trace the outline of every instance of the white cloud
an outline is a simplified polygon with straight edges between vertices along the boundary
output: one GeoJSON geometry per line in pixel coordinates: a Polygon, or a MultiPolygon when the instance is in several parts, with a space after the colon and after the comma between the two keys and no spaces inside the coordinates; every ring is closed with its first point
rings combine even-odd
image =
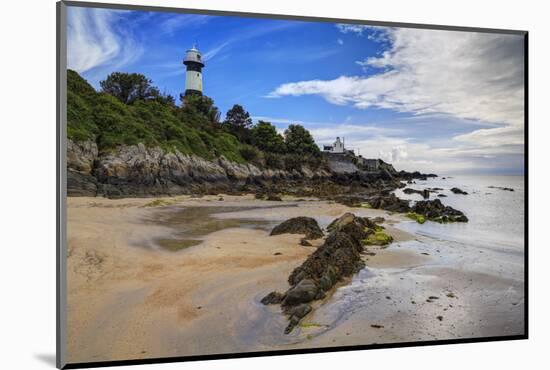
{"type": "Polygon", "coordinates": [[[336,24],[336,27],[343,33],[355,33],[361,35],[366,30],[370,28],[371,26],[362,25],[354,24],[336,24]]]}
{"type": "Polygon", "coordinates": [[[339,39],[338,37],[337,42],[339,45],[343,45],[344,43],[344,42],[340,37],[339,39]]]}
{"type": "Polygon", "coordinates": [[[80,73],[85,72],[102,65],[109,64],[119,67],[129,63],[139,56],[142,51],[130,34],[121,32],[116,28],[115,24],[121,13],[116,11],[101,9],[73,7],[68,7],[67,42],[67,62],[68,68],[73,69],[80,73]]]}
{"type": "MultiPolygon", "coordinates": [[[[398,135],[356,130],[357,134],[347,132],[346,146],[360,152],[364,157],[379,157],[396,165],[398,169],[445,173],[456,172],[521,172],[524,152],[524,67],[523,40],[521,36],[444,31],[359,27],[355,25],[337,25],[341,32],[367,36],[367,40],[379,42],[382,49],[378,54],[356,62],[369,75],[341,76],[332,80],[313,80],[284,83],[267,95],[273,98],[286,96],[319,95],[332,104],[353,106],[359,109],[372,108],[384,108],[409,114],[410,129],[398,135]],[[449,126],[449,136],[436,139],[430,134],[430,127],[436,128],[438,116],[447,126],[451,121],[472,127],[473,131],[457,135],[449,126]],[[475,125],[484,125],[483,129],[475,129],[475,125]],[[428,118],[429,124],[421,124],[428,118]],[[420,136],[418,130],[426,133],[420,136]]],[[[317,139],[337,135],[344,127],[337,125],[332,129],[321,129],[326,135],[315,134],[317,139]]]]}
{"type": "Polygon", "coordinates": [[[397,163],[407,158],[408,158],[408,153],[404,147],[395,147],[390,150],[391,151],[384,152],[386,151],[380,151],[379,154],[380,158],[381,158],[387,162],[393,163],[397,163]]]}
{"type": "MultiPolygon", "coordinates": [[[[341,105],[351,104],[360,109],[372,107],[392,109],[401,112],[410,112],[416,114],[441,113],[464,119],[471,119],[494,123],[519,126],[523,124],[523,67],[523,45],[521,36],[401,28],[397,29],[386,29],[385,33],[391,44],[390,48],[381,54],[359,61],[362,67],[383,68],[380,73],[369,76],[341,76],[332,80],[314,80],[285,83],[270,93],[269,97],[319,95],[331,103],[341,105]]],[[[361,34],[368,26],[338,25],[341,32],[353,32],[361,34]]]]}
{"type": "Polygon", "coordinates": [[[454,140],[468,144],[470,144],[487,147],[496,147],[516,145],[519,146],[523,145],[524,141],[524,130],[522,127],[508,126],[501,127],[476,130],[472,132],[454,137],[454,140]]]}
{"type": "MultiPolygon", "coordinates": [[[[517,164],[518,160],[523,154],[523,146],[517,144],[521,138],[510,139],[503,136],[501,139],[497,132],[494,138],[491,129],[476,130],[468,134],[446,139],[434,139],[429,136],[419,135],[413,122],[411,129],[388,127],[388,123],[378,122],[351,123],[317,122],[307,122],[293,119],[262,116],[253,116],[253,121],[264,120],[278,125],[278,132],[283,133],[288,124],[300,124],[309,130],[316,142],[320,146],[333,143],[337,136],[345,138],[346,148],[351,149],[366,158],[380,158],[394,165],[397,170],[419,171],[446,174],[461,172],[469,173],[497,171],[501,169],[518,172],[517,164]],[[411,134],[417,137],[412,139],[411,134]]],[[[501,127],[502,131],[507,131],[512,138],[519,133],[501,127]]]]}
{"type": "Polygon", "coordinates": [[[204,53],[203,56],[203,60],[206,61],[210,60],[211,59],[215,56],[224,48],[230,44],[230,42],[228,41],[218,45],[204,53]]]}
{"type": "Polygon", "coordinates": [[[306,124],[306,126],[316,141],[322,144],[332,143],[336,137],[342,137],[346,138],[346,145],[351,148],[357,142],[364,138],[382,137],[390,137],[402,133],[400,130],[388,128],[383,128],[369,125],[349,124],[333,124],[329,126],[325,124],[322,126],[310,126],[306,124]]]}
{"type": "Polygon", "coordinates": [[[378,127],[372,124],[331,123],[327,122],[308,122],[283,118],[279,118],[262,116],[253,116],[252,119],[256,122],[260,120],[282,125],[298,124],[303,126],[309,130],[315,140],[319,145],[333,143],[336,137],[353,137],[352,141],[347,143],[349,144],[365,138],[385,136],[396,136],[404,133],[402,130],[384,127],[378,127]]]}
{"type": "Polygon", "coordinates": [[[171,15],[162,20],[159,25],[160,30],[165,34],[172,35],[177,31],[183,28],[196,27],[203,25],[215,17],[213,16],[203,15],[181,14],[171,15]]]}

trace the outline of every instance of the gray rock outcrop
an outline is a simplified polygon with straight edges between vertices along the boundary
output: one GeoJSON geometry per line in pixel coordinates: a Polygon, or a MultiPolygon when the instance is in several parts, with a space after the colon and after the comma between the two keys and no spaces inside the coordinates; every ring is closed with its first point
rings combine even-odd
{"type": "Polygon", "coordinates": [[[93,141],[75,142],[68,140],[67,146],[68,196],[92,196],[101,195],[110,197],[169,195],[216,192],[234,190],[243,184],[262,184],[266,181],[270,182],[288,179],[305,179],[329,177],[330,173],[323,170],[313,171],[307,168],[292,172],[281,170],[261,169],[253,165],[233,162],[222,156],[211,161],[197,156],[184,154],[176,150],[166,151],[159,147],[147,148],[144,144],[121,146],[106,153],[99,153],[97,146],[93,141]]]}

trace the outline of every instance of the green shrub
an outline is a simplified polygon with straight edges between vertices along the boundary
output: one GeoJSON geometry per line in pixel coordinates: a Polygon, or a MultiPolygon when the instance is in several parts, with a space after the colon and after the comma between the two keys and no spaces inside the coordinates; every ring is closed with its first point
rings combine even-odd
{"type": "Polygon", "coordinates": [[[275,169],[283,169],[284,167],[284,163],[283,156],[273,153],[266,152],[268,153],[264,153],[265,160],[265,164],[268,168],[275,169]]]}
{"type": "Polygon", "coordinates": [[[243,145],[245,146],[242,146],[239,152],[241,156],[245,161],[252,162],[257,162],[261,155],[261,152],[256,148],[252,146],[248,145],[243,145]]]}
{"type": "Polygon", "coordinates": [[[96,141],[101,151],[109,150],[123,144],[128,145],[142,143],[148,146],[158,146],[168,151],[178,150],[185,154],[192,154],[209,159],[222,155],[232,161],[245,162],[240,152],[244,146],[232,135],[223,130],[217,120],[220,114],[209,97],[191,98],[183,108],[176,107],[170,98],[161,96],[157,99],[132,99],[131,103],[126,104],[113,94],[104,92],[98,92],[74,71],[69,70],[67,76],[67,123],[67,137],[76,141],[92,140],[96,141]]]}

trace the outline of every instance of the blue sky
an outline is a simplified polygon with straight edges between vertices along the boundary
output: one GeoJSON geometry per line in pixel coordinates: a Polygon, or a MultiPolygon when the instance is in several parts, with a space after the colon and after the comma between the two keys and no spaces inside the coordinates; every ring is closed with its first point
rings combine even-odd
{"type": "Polygon", "coordinates": [[[380,157],[394,164],[397,169],[416,170],[446,174],[459,173],[521,174],[523,169],[523,44],[520,36],[377,27],[315,22],[306,22],[238,17],[128,11],[70,7],[68,14],[68,66],[80,73],[98,89],[100,81],[113,71],[139,72],[148,76],[161,91],[177,96],[185,87],[185,69],[182,62],[186,50],[196,43],[206,61],[203,76],[204,93],[212,98],[223,113],[235,103],[243,105],[255,119],[270,120],[282,131],[291,123],[300,123],[310,130],[319,145],[330,143],[337,136],[345,136],[347,146],[368,157],[380,157]]]}

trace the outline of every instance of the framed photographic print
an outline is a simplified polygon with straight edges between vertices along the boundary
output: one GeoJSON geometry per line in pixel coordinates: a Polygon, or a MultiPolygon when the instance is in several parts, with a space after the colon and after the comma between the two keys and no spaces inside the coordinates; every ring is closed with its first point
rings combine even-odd
{"type": "Polygon", "coordinates": [[[386,22],[74,2],[58,2],[58,368],[68,368],[504,340],[527,339],[527,32],[386,22]]]}

